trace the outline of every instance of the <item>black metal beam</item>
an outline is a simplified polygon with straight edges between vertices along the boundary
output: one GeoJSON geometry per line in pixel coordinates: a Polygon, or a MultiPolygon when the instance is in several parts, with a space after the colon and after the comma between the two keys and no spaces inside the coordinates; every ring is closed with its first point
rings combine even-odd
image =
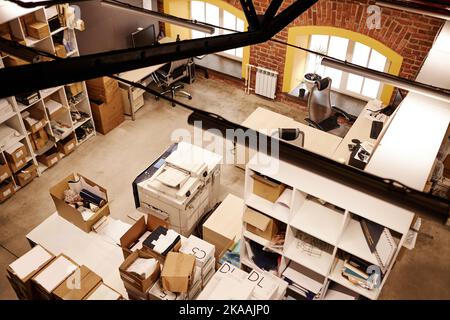
{"type": "Polygon", "coordinates": [[[35,1],[31,1],[11,0],[6,0],[8,1],[16,4],[21,7],[26,8],[33,8],[41,6],[51,6],[59,4],[64,4],[76,2],[80,2],[93,1],[91,0],[55,0],[35,1]]]}
{"type": "Polygon", "coordinates": [[[249,26],[249,30],[252,31],[259,29],[260,25],[259,24],[259,19],[256,13],[256,11],[252,0],[240,0],[241,6],[243,10],[247,20],[249,26]]]}
{"type": "Polygon", "coordinates": [[[269,21],[275,16],[277,12],[284,0],[272,0],[265,13],[262,19],[261,24],[263,27],[268,24],[269,21]]]}
{"type": "Polygon", "coordinates": [[[260,43],[267,41],[289,24],[294,19],[319,0],[297,0],[271,21],[268,28],[261,30],[244,32],[191,40],[186,40],[153,46],[138,48],[119,50],[88,55],[61,60],[0,69],[0,97],[5,97],[27,92],[117,73],[144,67],[197,56],[260,43]]]}

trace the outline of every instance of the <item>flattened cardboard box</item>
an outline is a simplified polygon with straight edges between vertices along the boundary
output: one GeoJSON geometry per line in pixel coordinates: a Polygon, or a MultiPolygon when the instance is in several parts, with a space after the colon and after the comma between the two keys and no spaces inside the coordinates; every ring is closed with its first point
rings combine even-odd
{"type": "Polygon", "coordinates": [[[74,274],[70,276],[67,280],[60,284],[54,291],[55,299],[62,300],[81,300],[89,294],[95,287],[102,282],[102,278],[98,275],[85,266],[83,265],[76,270],[74,274]]]}
{"type": "Polygon", "coordinates": [[[158,260],[152,256],[140,250],[137,250],[129,255],[121,265],[120,264],[119,270],[122,280],[132,286],[136,289],[142,293],[144,293],[148,291],[160,276],[160,272],[161,268],[158,260]],[[141,278],[136,274],[126,270],[131,266],[133,262],[139,258],[150,259],[152,258],[156,260],[157,265],[155,270],[151,276],[145,279],[141,278]]]}
{"type": "Polygon", "coordinates": [[[70,258],[63,254],[61,254],[56,257],[35,275],[32,279],[34,286],[36,294],[36,298],[41,299],[48,300],[53,299],[53,292],[60,284],[64,282],[76,271],[79,266],[70,258]],[[39,281],[42,277],[47,276],[48,278],[48,273],[53,270],[54,264],[56,265],[57,263],[62,262],[66,263],[66,259],[69,263],[68,266],[70,265],[71,269],[62,270],[60,269],[61,274],[61,278],[51,280],[57,284],[49,283],[53,288],[48,289],[43,286],[39,281]]]}
{"type": "Polygon", "coordinates": [[[271,241],[274,235],[278,232],[278,228],[276,222],[271,218],[250,208],[246,208],[244,213],[243,220],[246,224],[246,229],[250,232],[255,234],[267,240],[271,241]]]}
{"type": "Polygon", "coordinates": [[[8,266],[6,270],[7,272],[7,276],[19,299],[26,300],[30,300],[34,298],[34,287],[32,282],[32,278],[55,258],[55,256],[44,248],[39,245],[37,245],[20,257],[8,266]],[[17,274],[15,268],[27,268],[27,274],[17,274]]]}
{"type": "MultiPolygon", "coordinates": [[[[71,174],[57,184],[50,188],[49,192],[55,204],[57,211],[59,215],[84,231],[88,233],[91,231],[93,225],[104,216],[110,215],[109,207],[108,203],[99,209],[91,218],[86,221],[85,222],[80,212],[66,203],[65,204],[64,197],[64,191],[69,189],[68,182],[75,180],[75,174],[71,174]]],[[[79,174],[76,176],[83,177],[86,183],[92,186],[96,186],[105,194],[107,199],[107,193],[106,189],[98,185],[90,180],[79,174]]]]}
{"type": "Polygon", "coordinates": [[[263,176],[256,174],[252,174],[253,182],[253,193],[267,200],[275,203],[285,189],[285,185],[279,182],[273,181],[263,176]]]}
{"type": "Polygon", "coordinates": [[[175,293],[188,292],[189,286],[193,281],[195,274],[195,257],[192,255],[182,254],[184,253],[169,252],[166,258],[161,275],[162,284],[164,289],[175,293]]]}

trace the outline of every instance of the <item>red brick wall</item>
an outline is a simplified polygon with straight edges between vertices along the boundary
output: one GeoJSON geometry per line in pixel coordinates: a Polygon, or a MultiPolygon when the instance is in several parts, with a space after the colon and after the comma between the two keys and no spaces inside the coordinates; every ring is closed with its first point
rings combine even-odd
{"type": "MultiPolygon", "coordinates": [[[[366,20],[369,15],[367,11],[368,6],[375,4],[375,0],[320,0],[286,28],[276,35],[277,40],[287,41],[288,28],[294,26],[306,26],[310,25],[323,26],[332,26],[346,29],[367,35],[383,43],[405,58],[399,75],[414,80],[420,68],[431,47],[437,33],[443,25],[444,20],[382,7],[381,18],[381,29],[367,29],[366,20]]],[[[250,53],[250,64],[274,70],[279,73],[279,79],[277,87],[277,96],[281,98],[286,50],[286,46],[269,41],[258,45],[251,46],[250,53]]],[[[254,4],[258,14],[263,14],[271,0],[253,0],[254,4]]],[[[240,2],[235,0],[223,0],[240,9],[240,2]]],[[[288,0],[283,3],[282,10],[295,1],[294,0],[288,0]]]]}

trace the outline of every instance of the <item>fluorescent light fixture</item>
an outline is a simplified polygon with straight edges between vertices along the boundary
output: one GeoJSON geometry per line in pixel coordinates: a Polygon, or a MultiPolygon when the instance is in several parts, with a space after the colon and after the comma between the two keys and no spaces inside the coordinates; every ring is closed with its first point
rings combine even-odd
{"type": "Polygon", "coordinates": [[[408,6],[407,4],[403,5],[386,1],[376,1],[376,5],[404,11],[420,14],[442,19],[446,20],[450,20],[450,13],[447,14],[443,13],[434,12],[429,10],[425,10],[413,7],[408,6]]]}
{"type": "Polygon", "coordinates": [[[449,103],[450,103],[450,90],[445,89],[410,80],[378,71],[359,66],[348,62],[341,61],[327,57],[322,58],[322,65],[340,70],[346,72],[364,77],[392,85],[399,88],[414,92],[433,98],[449,103]]]}
{"type": "Polygon", "coordinates": [[[126,10],[139,13],[143,15],[150,16],[155,18],[162,22],[165,22],[183,27],[190,29],[195,30],[209,34],[213,34],[215,32],[215,28],[201,23],[202,22],[196,22],[186,19],[181,18],[158,12],[137,7],[124,3],[117,1],[102,0],[101,3],[102,5],[126,10]]]}

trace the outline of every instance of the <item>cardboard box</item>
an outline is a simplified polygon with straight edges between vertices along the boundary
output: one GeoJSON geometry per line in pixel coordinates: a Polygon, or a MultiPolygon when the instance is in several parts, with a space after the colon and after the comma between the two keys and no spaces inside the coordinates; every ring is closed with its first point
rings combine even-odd
{"type": "Polygon", "coordinates": [[[120,276],[124,282],[132,286],[136,289],[142,293],[144,293],[148,291],[158,279],[160,275],[160,264],[158,260],[156,261],[157,265],[155,272],[149,277],[145,279],[132,272],[126,271],[138,258],[149,259],[155,259],[154,257],[145,252],[141,250],[137,250],[129,255],[125,260],[119,267],[120,276]]]}
{"type": "Polygon", "coordinates": [[[21,169],[26,166],[27,162],[25,158],[24,158],[16,162],[8,162],[10,168],[13,173],[16,173],[21,169]]]}
{"type": "Polygon", "coordinates": [[[194,255],[196,259],[196,265],[202,269],[208,265],[214,258],[215,246],[193,235],[190,235],[186,241],[182,245],[179,251],[182,253],[194,255]]]}
{"type": "Polygon", "coordinates": [[[102,278],[98,275],[82,264],[66,281],[65,281],[58,286],[53,292],[55,299],[60,300],[81,300],[85,297],[95,288],[102,282],[102,278]]]}
{"type": "Polygon", "coordinates": [[[58,57],[62,58],[66,58],[67,54],[66,50],[64,46],[65,45],[59,44],[55,44],[55,53],[58,57]]]}
{"type": "Polygon", "coordinates": [[[29,36],[30,36],[37,39],[43,39],[49,36],[50,36],[50,31],[49,27],[47,23],[41,22],[35,22],[26,25],[26,29],[29,36]]]}
{"type": "Polygon", "coordinates": [[[42,155],[40,155],[36,156],[36,159],[41,163],[50,168],[51,167],[55,165],[60,160],[60,156],[58,150],[54,147],[51,148],[51,149],[46,152],[42,155]]]}
{"type": "Polygon", "coordinates": [[[7,56],[3,58],[3,63],[5,67],[11,67],[23,65],[29,64],[30,63],[26,61],[16,57],[11,56],[7,56]]]}
{"type": "Polygon", "coordinates": [[[123,298],[121,294],[112,288],[105,284],[105,283],[102,282],[96,286],[83,300],[123,300],[123,298]]]}
{"type": "Polygon", "coordinates": [[[78,227],[84,231],[89,233],[91,230],[93,225],[104,216],[106,216],[110,214],[108,203],[99,209],[91,218],[86,221],[85,222],[80,212],[71,206],[67,204],[64,200],[64,191],[69,189],[68,181],[77,181],[76,177],[82,177],[86,183],[90,186],[98,189],[105,194],[107,201],[107,191],[102,187],[98,185],[92,181],[79,174],[72,173],[57,184],[50,188],[50,194],[55,204],[57,211],[59,215],[78,227]]]}
{"type": "Polygon", "coordinates": [[[276,222],[271,218],[250,208],[247,208],[244,213],[243,220],[246,224],[246,229],[250,232],[270,241],[271,241],[273,237],[277,234],[278,230],[276,222]]]}
{"type": "Polygon", "coordinates": [[[253,182],[253,193],[263,198],[272,202],[276,202],[277,200],[285,189],[285,185],[281,183],[268,178],[257,174],[252,174],[253,182]]]}
{"type": "Polygon", "coordinates": [[[138,220],[136,221],[126,233],[124,233],[120,239],[121,246],[125,260],[132,252],[131,247],[136,244],[140,237],[142,237],[148,230],[149,234],[153,229],[150,226],[149,221],[146,222],[145,216],[143,216],[138,220]]]}
{"type": "Polygon", "coordinates": [[[242,229],[242,218],[245,206],[242,198],[229,194],[209,217],[203,225],[203,239],[215,246],[215,257],[218,262],[223,255],[224,255],[227,250],[240,240],[242,229]]]}
{"type": "Polygon", "coordinates": [[[17,163],[28,156],[28,152],[27,149],[24,144],[23,144],[19,142],[8,148],[5,151],[5,155],[9,163],[10,162],[17,163]]]}
{"type": "Polygon", "coordinates": [[[76,147],[76,140],[74,136],[70,136],[62,140],[57,143],[57,148],[59,152],[65,154],[63,155],[67,155],[74,151],[76,147]]]}
{"type": "Polygon", "coordinates": [[[188,292],[189,287],[193,280],[195,275],[195,258],[193,255],[189,255],[181,253],[173,252],[169,252],[166,257],[161,276],[162,283],[165,290],[177,293],[182,292],[188,292]]]}
{"type": "Polygon", "coordinates": [[[31,280],[34,276],[54,259],[54,255],[39,245],[37,245],[20,257],[8,266],[6,270],[7,272],[7,277],[20,300],[30,300],[34,298],[34,288],[31,280]]]}
{"type": "Polygon", "coordinates": [[[7,164],[6,163],[4,164],[0,164],[0,183],[2,182],[11,176],[11,172],[7,164]]]}
{"type": "Polygon", "coordinates": [[[49,263],[40,271],[32,278],[33,283],[35,288],[36,298],[40,299],[49,300],[53,299],[53,291],[57,288],[69,278],[79,267],[74,261],[64,254],[60,254],[49,263]]]}
{"type": "Polygon", "coordinates": [[[31,164],[25,168],[20,170],[21,171],[16,174],[16,182],[22,187],[23,187],[33,180],[33,179],[37,177],[37,168],[38,168],[35,164],[31,164]]]}
{"type": "Polygon", "coordinates": [[[107,77],[101,77],[95,79],[87,80],[86,83],[87,88],[89,97],[91,100],[95,100],[103,102],[109,102],[115,97],[116,91],[118,91],[119,86],[118,85],[118,81],[114,79],[107,77]]]}
{"type": "Polygon", "coordinates": [[[102,134],[106,134],[122,123],[124,120],[124,110],[121,95],[119,90],[116,90],[112,97],[110,102],[105,102],[100,104],[96,104],[95,102],[91,101],[91,108],[96,130],[102,134]]]}
{"type": "Polygon", "coordinates": [[[46,146],[49,139],[48,136],[47,132],[44,127],[40,129],[36,133],[32,133],[30,136],[30,139],[32,143],[34,151],[38,151],[45,147],[46,146]]]}
{"type": "Polygon", "coordinates": [[[74,83],[66,85],[65,89],[67,94],[72,97],[74,97],[83,92],[83,87],[82,82],[78,82],[74,83]]]}
{"type": "Polygon", "coordinates": [[[25,117],[24,120],[25,127],[32,133],[37,133],[40,129],[44,129],[44,128],[46,124],[45,114],[43,110],[40,110],[36,108],[30,108],[27,110],[30,114],[30,117],[25,117]]]}

